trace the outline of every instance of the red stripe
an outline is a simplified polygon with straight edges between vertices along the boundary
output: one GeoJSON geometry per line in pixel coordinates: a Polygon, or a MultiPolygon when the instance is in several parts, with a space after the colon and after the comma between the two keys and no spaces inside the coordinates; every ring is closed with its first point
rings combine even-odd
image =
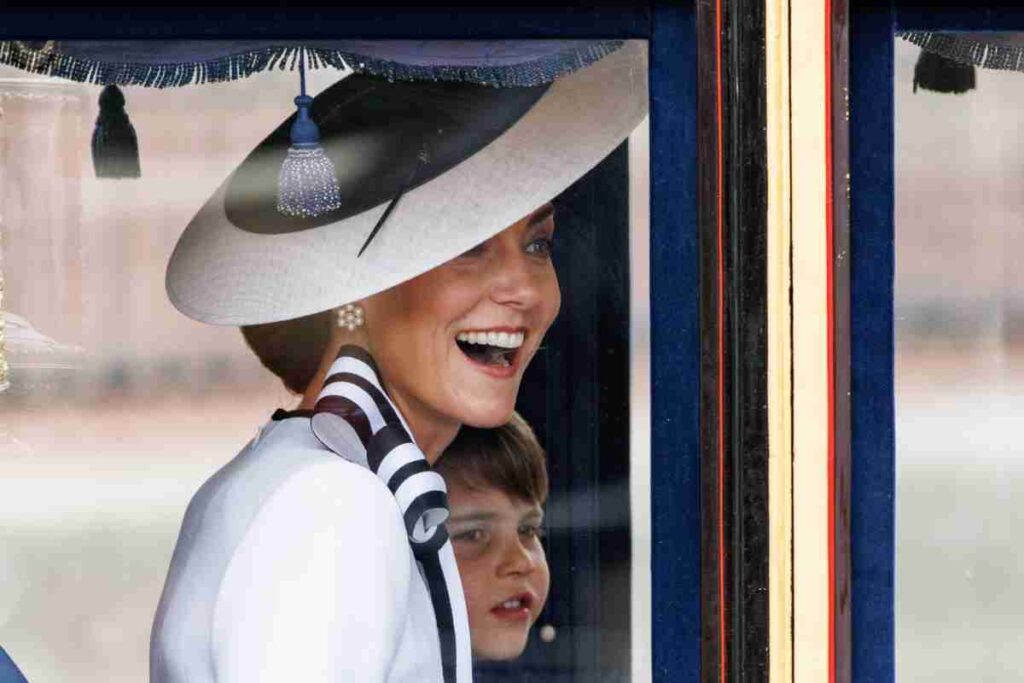
{"type": "Polygon", "coordinates": [[[718,445],[718,520],[718,564],[720,679],[721,683],[727,683],[727,646],[725,573],[726,569],[724,508],[725,418],[725,387],[724,383],[725,331],[724,290],[725,286],[724,263],[724,148],[723,137],[724,117],[722,71],[722,0],[716,0],[715,26],[716,30],[716,78],[717,206],[717,281],[718,375],[717,379],[718,445]]]}
{"type": "Polygon", "coordinates": [[[825,24],[825,121],[826,225],[827,359],[827,414],[828,444],[827,459],[828,589],[828,681],[832,683],[836,681],[836,625],[835,602],[836,597],[835,546],[836,541],[835,496],[835,394],[834,309],[834,214],[833,179],[832,74],[832,0],[824,0],[825,24]]]}

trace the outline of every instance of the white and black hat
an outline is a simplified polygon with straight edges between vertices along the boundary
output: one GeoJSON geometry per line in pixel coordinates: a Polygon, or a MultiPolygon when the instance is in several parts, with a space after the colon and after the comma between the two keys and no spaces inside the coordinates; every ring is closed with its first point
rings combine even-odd
{"type": "Polygon", "coordinates": [[[341,195],[340,207],[313,218],[285,216],[276,209],[279,173],[288,149],[293,116],[267,137],[211,197],[186,228],[169,261],[166,284],[170,299],[181,312],[201,322],[228,325],[260,324],[305,316],[375,294],[434,268],[503,230],[559,194],[612,151],[640,123],[647,109],[647,71],[645,43],[628,40],[597,61],[545,83],[507,87],[448,81],[395,81],[358,73],[343,79],[316,97],[309,112],[319,127],[322,148],[335,167],[341,195]]]}

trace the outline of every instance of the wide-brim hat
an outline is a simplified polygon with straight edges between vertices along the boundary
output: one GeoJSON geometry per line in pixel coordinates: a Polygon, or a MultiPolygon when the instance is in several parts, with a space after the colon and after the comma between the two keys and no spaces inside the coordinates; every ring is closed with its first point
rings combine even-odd
{"type": "Polygon", "coordinates": [[[549,84],[519,88],[499,88],[471,83],[431,82],[393,82],[368,76],[349,76],[316,97],[311,112],[319,125],[323,150],[336,167],[342,195],[342,208],[317,218],[286,217],[275,211],[278,173],[287,150],[291,118],[265,139],[202,207],[181,236],[168,265],[166,287],[173,305],[191,318],[212,324],[247,325],[280,321],[319,312],[381,292],[440,265],[507,228],[562,192],[620,144],[645,116],[647,107],[646,49],[643,41],[628,41],[608,55],[549,84]]]}

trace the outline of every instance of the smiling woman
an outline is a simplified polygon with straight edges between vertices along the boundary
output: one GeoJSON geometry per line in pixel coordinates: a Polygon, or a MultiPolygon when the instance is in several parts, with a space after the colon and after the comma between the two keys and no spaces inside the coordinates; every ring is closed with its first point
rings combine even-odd
{"type": "Polygon", "coordinates": [[[365,336],[357,331],[350,336],[367,346],[381,365],[384,381],[429,459],[434,459],[453,437],[461,424],[490,428],[504,423],[513,409],[523,373],[560,308],[560,291],[552,263],[550,246],[555,226],[550,204],[447,263],[362,302],[366,312],[365,336]],[[426,426],[432,422],[442,429],[435,438],[426,426]]]}
{"type": "MultiPolygon", "coordinates": [[[[560,307],[560,290],[551,262],[554,240],[554,208],[547,204],[495,237],[472,248],[446,264],[360,303],[360,310],[371,309],[370,317],[389,325],[371,325],[366,333],[348,334],[349,340],[395,354],[393,367],[411,370],[397,374],[423,384],[448,371],[439,364],[460,360],[451,350],[452,341],[479,371],[496,378],[520,378],[560,307]],[[505,271],[502,263],[511,258],[521,258],[527,265],[524,282],[502,282],[505,271]],[[419,321],[442,321],[447,318],[450,322],[437,331],[436,339],[419,321]],[[370,339],[372,329],[404,330],[406,334],[377,333],[370,339]],[[428,358],[432,350],[443,357],[428,358]]],[[[247,342],[266,367],[277,375],[294,393],[303,393],[313,383],[325,352],[332,361],[339,347],[339,340],[330,343],[337,316],[329,311],[292,320],[241,327],[247,342]]],[[[477,426],[494,426],[494,420],[463,420],[477,426]]],[[[301,407],[311,409],[316,398],[314,394],[301,407]]],[[[366,312],[361,312],[359,322],[365,322],[366,312]]]]}

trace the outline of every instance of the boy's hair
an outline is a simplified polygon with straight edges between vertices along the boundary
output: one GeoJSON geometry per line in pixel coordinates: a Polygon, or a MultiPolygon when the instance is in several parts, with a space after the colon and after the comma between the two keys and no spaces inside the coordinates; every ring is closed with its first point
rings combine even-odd
{"type": "Polygon", "coordinates": [[[478,489],[492,487],[497,488],[512,497],[541,505],[545,503],[548,495],[548,481],[544,451],[530,427],[519,414],[514,412],[509,422],[497,428],[485,429],[463,426],[454,440],[433,466],[448,482],[455,481],[469,488],[478,489]]]}

